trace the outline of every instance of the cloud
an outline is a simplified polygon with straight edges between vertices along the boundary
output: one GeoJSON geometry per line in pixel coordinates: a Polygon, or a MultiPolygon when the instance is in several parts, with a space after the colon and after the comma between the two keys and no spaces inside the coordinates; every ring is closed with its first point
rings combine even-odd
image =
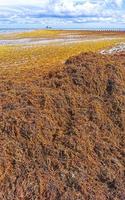
{"type": "Polygon", "coordinates": [[[125,20],[124,13],[125,9],[124,8],[124,4],[123,0],[43,0],[8,0],[0,0],[0,25],[5,23],[5,21],[10,24],[11,23],[20,24],[18,23],[27,24],[37,24],[39,27],[39,24],[45,24],[44,22],[48,20],[48,22],[52,22],[53,24],[53,20],[56,19],[58,23],[60,22],[65,24],[70,22],[71,23],[75,25],[81,23],[94,23],[99,23],[103,22],[112,23],[123,23],[124,25],[124,18],[125,20]]]}
{"type": "Polygon", "coordinates": [[[122,6],[123,2],[123,0],[115,0],[116,5],[120,7],[122,6]]]}

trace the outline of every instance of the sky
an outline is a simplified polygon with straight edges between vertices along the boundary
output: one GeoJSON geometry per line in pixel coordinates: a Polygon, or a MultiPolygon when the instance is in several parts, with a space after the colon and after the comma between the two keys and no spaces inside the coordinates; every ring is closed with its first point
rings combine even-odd
{"type": "Polygon", "coordinates": [[[125,0],[0,0],[0,28],[44,28],[47,26],[54,28],[67,29],[74,28],[72,29],[97,28],[125,28],[125,0]]]}

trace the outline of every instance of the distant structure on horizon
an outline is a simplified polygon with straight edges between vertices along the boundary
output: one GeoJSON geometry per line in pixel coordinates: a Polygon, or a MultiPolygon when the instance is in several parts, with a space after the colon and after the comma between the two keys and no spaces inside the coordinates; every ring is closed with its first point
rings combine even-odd
{"type": "Polygon", "coordinates": [[[52,29],[52,27],[48,26],[46,26],[46,29],[52,29]]]}

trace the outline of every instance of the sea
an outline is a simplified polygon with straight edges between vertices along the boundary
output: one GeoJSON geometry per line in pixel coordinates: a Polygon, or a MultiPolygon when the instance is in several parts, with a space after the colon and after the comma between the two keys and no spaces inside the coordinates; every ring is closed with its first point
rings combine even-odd
{"type": "MultiPolygon", "coordinates": [[[[88,30],[93,31],[125,31],[125,28],[80,28],[82,29],[78,28],[73,28],[69,29],[65,28],[64,29],[58,28],[59,29],[55,28],[50,29],[53,30],[86,30],[90,31],[88,30]]],[[[35,30],[40,30],[40,28],[36,28],[38,29],[32,28],[0,28],[0,34],[12,33],[25,32],[35,30]]],[[[41,29],[45,29],[43,28],[41,28],[41,29]]]]}
{"type": "Polygon", "coordinates": [[[30,31],[35,30],[33,29],[19,28],[0,28],[0,34],[14,33],[23,32],[27,31],[25,32],[30,31]]]}

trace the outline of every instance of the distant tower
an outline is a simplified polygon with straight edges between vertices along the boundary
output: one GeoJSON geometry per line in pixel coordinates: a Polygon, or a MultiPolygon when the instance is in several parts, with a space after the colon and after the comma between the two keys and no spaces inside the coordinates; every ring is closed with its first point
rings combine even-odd
{"type": "Polygon", "coordinates": [[[52,27],[48,26],[46,26],[46,29],[52,29],[52,27]]]}

